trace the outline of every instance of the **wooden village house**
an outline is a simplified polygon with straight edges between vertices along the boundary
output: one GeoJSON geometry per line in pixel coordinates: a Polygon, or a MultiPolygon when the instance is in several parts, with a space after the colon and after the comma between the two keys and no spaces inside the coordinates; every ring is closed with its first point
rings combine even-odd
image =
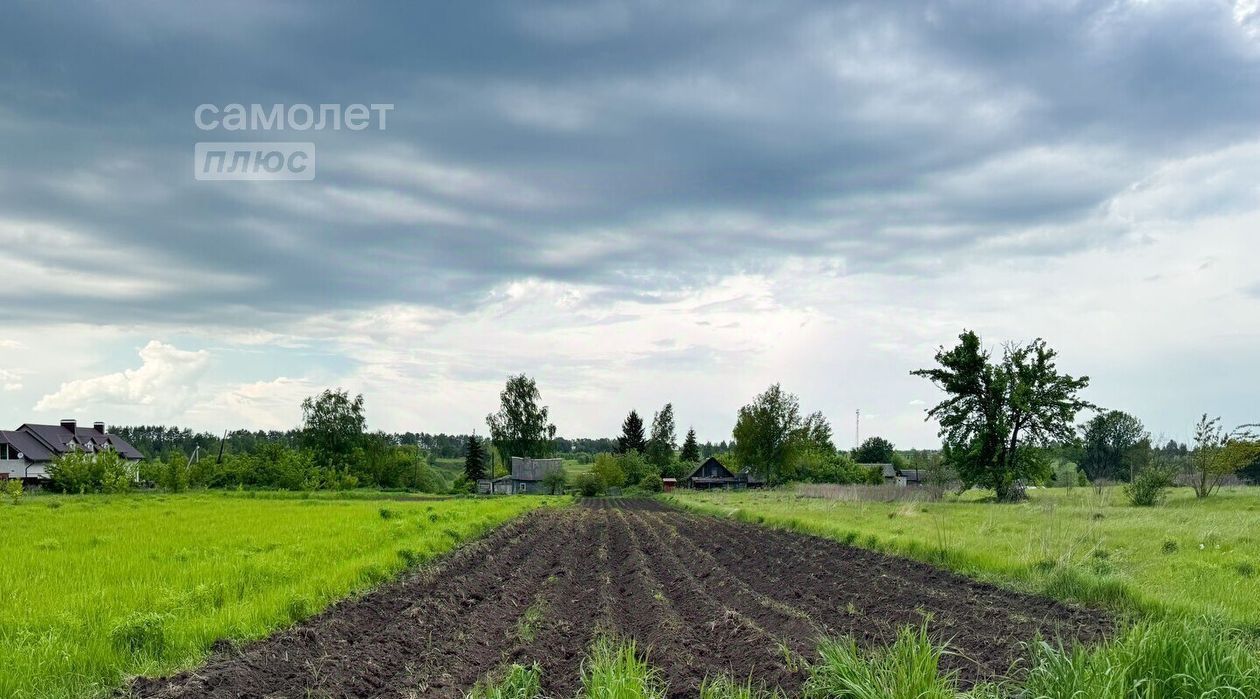
{"type": "Polygon", "coordinates": [[[512,456],[511,461],[511,474],[494,479],[482,479],[477,482],[477,492],[484,494],[548,494],[547,488],[543,482],[545,475],[554,470],[563,469],[563,460],[558,458],[541,459],[512,456]]]}

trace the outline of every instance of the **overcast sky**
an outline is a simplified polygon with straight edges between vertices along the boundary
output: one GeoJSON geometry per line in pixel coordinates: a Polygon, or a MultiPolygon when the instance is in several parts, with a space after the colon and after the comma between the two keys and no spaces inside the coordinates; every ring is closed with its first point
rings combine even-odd
{"type": "Polygon", "coordinates": [[[833,421],[841,447],[852,444],[854,410],[862,409],[864,435],[881,434],[906,447],[939,443],[922,412],[940,396],[908,371],[929,365],[935,348],[971,327],[991,346],[1043,336],[1060,352],[1062,369],[1092,377],[1087,399],[1140,416],[1154,434],[1186,440],[1199,413],[1221,414],[1227,424],[1260,420],[1260,17],[1257,0],[991,3],[809,2],[380,3],[133,2],[12,2],[0,12],[0,427],[61,418],[175,424],[201,429],[294,427],[302,397],[334,385],[366,394],[370,428],[481,433],[508,373],[534,375],[563,436],[612,436],[630,407],[647,414],[673,401],[681,432],[693,424],[702,439],[728,439],[738,407],[776,380],[833,421]],[[227,133],[198,130],[193,111],[201,104],[393,104],[385,130],[227,133]],[[206,182],[192,176],[197,141],[314,141],[319,165],[313,182],[206,182]]]}

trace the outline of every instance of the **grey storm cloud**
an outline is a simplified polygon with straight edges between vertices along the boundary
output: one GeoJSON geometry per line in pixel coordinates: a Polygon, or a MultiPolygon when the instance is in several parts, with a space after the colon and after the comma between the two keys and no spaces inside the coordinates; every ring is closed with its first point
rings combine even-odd
{"type": "Polygon", "coordinates": [[[132,319],[262,324],[298,314],[398,302],[466,309],[504,280],[528,277],[596,285],[606,293],[659,301],[717,274],[758,269],[790,256],[841,259],[847,272],[922,273],[957,255],[1062,255],[1122,236],[1123,225],[1069,231],[1166,160],[1255,138],[1260,116],[1260,40],[1240,24],[1230,3],[1135,2],[1029,3],[574,3],[220,4],[86,3],[72,8],[22,1],[6,9],[0,32],[0,218],[16,227],[36,222],[74,233],[71,240],[0,232],[0,242],[47,269],[72,276],[104,249],[134,257],[118,274],[162,277],[153,288],[116,297],[64,292],[32,308],[21,289],[2,289],[3,315],[86,321],[124,309],[132,319]],[[297,140],[294,134],[211,134],[194,127],[197,104],[394,103],[386,131],[307,132],[319,150],[319,171],[314,182],[196,182],[189,171],[197,140],[297,140]]]}

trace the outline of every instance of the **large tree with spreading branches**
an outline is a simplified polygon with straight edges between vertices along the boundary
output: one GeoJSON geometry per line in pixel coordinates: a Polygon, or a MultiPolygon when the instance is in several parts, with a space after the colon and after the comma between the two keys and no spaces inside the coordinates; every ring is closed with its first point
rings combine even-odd
{"type": "Polygon", "coordinates": [[[951,349],[940,348],[935,357],[938,367],[910,372],[930,380],[948,395],[946,399],[928,411],[927,416],[938,420],[946,457],[957,472],[964,487],[978,486],[993,489],[1001,502],[1023,498],[1023,483],[1044,478],[1049,464],[1040,452],[1042,447],[1075,438],[1075,416],[1082,410],[1097,407],[1077,395],[1090,383],[1088,377],[1075,377],[1059,372],[1055,363],[1056,353],[1040,338],[1026,344],[1006,344],[1001,361],[994,361],[974,331],[964,331],[959,337],[959,344],[951,349]]]}

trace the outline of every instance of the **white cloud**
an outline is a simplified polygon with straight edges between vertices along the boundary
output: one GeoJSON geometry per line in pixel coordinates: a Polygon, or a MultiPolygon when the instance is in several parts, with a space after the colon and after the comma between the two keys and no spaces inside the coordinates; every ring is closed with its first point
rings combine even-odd
{"type": "Polygon", "coordinates": [[[186,351],[156,340],[152,340],[139,351],[141,364],[139,368],[63,383],[58,390],[41,398],[35,407],[37,411],[59,410],[74,411],[100,406],[115,408],[143,406],[147,414],[163,417],[178,416],[197,395],[197,384],[210,364],[210,353],[204,350],[186,351]]]}
{"type": "Polygon", "coordinates": [[[206,424],[269,430],[284,430],[296,426],[300,421],[300,404],[303,399],[320,391],[323,387],[307,379],[294,379],[280,377],[273,380],[239,384],[226,389],[204,405],[195,406],[188,411],[188,418],[206,424]]]}

